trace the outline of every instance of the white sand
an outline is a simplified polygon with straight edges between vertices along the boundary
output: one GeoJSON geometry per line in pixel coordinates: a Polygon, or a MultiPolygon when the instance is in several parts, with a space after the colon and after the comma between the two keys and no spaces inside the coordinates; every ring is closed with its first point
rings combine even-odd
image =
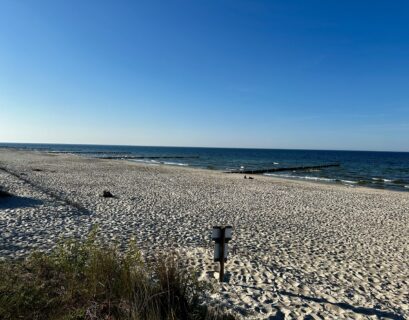
{"type": "Polygon", "coordinates": [[[247,313],[246,318],[265,319],[347,319],[409,319],[409,193],[303,182],[258,176],[253,180],[244,180],[242,176],[181,167],[147,165],[122,161],[89,159],[72,155],[58,155],[35,152],[0,149],[0,165],[19,177],[0,170],[0,185],[21,198],[0,201],[0,257],[24,256],[34,249],[46,250],[52,247],[58,238],[70,236],[85,236],[93,225],[98,224],[107,241],[119,241],[125,246],[131,237],[135,237],[142,249],[154,248],[163,249],[178,247],[190,264],[198,267],[201,279],[215,282],[219,290],[213,294],[214,303],[222,303],[242,313],[247,313]],[[219,286],[215,279],[218,265],[212,262],[211,226],[230,223],[234,228],[234,237],[230,245],[230,256],[226,266],[228,283],[219,286]],[[99,196],[106,188],[119,198],[109,199],[99,196]]]}

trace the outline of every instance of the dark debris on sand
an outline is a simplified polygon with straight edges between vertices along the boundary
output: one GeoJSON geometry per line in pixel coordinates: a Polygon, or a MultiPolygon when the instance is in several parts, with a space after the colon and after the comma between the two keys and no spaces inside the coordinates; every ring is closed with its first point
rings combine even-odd
{"type": "Polygon", "coordinates": [[[115,197],[110,191],[106,190],[104,190],[102,194],[102,197],[107,198],[113,198],[115,197]]]}

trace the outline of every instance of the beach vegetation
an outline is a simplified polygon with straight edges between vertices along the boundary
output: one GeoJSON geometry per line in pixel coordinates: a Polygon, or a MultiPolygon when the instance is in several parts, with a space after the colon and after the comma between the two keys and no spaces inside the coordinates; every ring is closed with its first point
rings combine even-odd
{"type": "Polygon", "coordinates": [[[143,320],[170,319],[203,319],[228,320],[236,318],[218,308],[211,308],[206,305],[204,297],[211,288],[209,284],[197,280],[195,273],[181,266],[176,254],[159,255],[157,259],[144,259],[135,244],[130,244],[127,252],[122,252],[115,246],[102,245],[97,241],[96,232],[92,232],[86,241],[72,240],[65,241],[59,245],[50,253],[37,252],[24,259],[8,259],[0,262],[0,319],[8,320],[15,319],[68,320],[87,319],[91,320],[102,319],[110,320],[121,319],[143,320]]]}

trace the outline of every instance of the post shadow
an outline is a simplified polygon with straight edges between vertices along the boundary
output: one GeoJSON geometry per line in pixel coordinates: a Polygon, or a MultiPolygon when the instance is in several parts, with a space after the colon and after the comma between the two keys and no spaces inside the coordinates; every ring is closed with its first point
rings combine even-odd
{"type": "Polygon", "coordinates": [[[244,288],[247,288],[255,290],[265,291],[269,291],[281,295],[285,295],[291,297],[299,298],[304,300],[311,301],[322,304],[324,303],[333,305],[345,310],[349,310],[355,313],[367,316],[371,316],[374,315],[380,318],[396,320],[405,320],[405,318],[401,315],[393,312],[380,310],[381,309],[362,307],[356,307],[350,304],[343,302],[331,302],[324,298],[312,297],[300,294],[296,294],[291,292],[283,291],[268,290],[251,286],[243,285],[238,285],[244,288]]]}
{"type": "Polygon", "coordinates": [[[28,197],[24,197],[12,195],[11,196],[5,197],[0,198],[0,209],[9,209],[26,208],[38,206],[44,203],[42,202],[44,201],[37,199],[28,197]]]}

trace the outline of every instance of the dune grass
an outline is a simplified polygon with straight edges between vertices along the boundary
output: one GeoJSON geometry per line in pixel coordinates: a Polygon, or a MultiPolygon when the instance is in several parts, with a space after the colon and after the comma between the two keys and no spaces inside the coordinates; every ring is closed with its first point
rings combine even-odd
{"type": "Polygon", "coordinates": [[[0,262],[0,319],[54,319],[63,320],[86,319],[139,319],[143,320],[170,319],[234,319],[236,317],[208,307],[202,302],[205,292],[210,289],[208,284],[197,281],[193,273],[181,267],[175,255],[162,256],[155,260],[148,262],[144,261],[139,250],[132,244],[126,253],[120,253],[116,247],[98,245],[96,239],[96,232],[93,232],[85,242],[70,240],[61,244],[49,254],[35,253],[23,260],[8,260],[0,262]]]}

